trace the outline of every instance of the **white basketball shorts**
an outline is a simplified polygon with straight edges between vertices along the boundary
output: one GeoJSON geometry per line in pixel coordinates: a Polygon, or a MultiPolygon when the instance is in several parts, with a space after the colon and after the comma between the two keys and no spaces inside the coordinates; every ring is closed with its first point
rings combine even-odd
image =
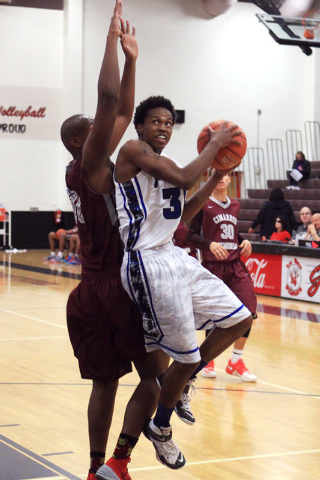
{"type": "Polygon", "coordinates": [[[207,270],[195,259],[187,254],[183,249],[176,247],[171,242],[162,246],[138,251],[126,252],[124,258],[121,271],[122,280],[124,287],[132,299],[139,305],[142,315],[146,347],[148,352],[161,348],[177,361],[184,363],[194,363],[200,360],[200,355],[195,330],[219,328],[227,328],[240,322],[251,315],[249,311],[223,282],[207,270]]]}

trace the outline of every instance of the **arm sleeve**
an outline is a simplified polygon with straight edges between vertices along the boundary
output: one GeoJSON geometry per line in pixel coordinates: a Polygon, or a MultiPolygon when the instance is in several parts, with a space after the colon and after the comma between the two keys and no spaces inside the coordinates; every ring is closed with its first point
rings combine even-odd
{"type": "Polygon", "coordinates": [[[204,239],[201,235],[201,231],[203,216],[203,212],[204,211],[200,210],[195,217],[191,220],[187,237],[187,240],[189,244],[194,246],[197,248],[202,249],[209,250],[209,246],[211,242],[212,241],[204,239]]]}
{"type": "Polygon", "coordinates": [[[246,239],[239,234],[241,233],[238,233],[238,241],[239,245],[246,239]]]}
{"type": "Polygon", "coordinates": [[[173,237],[175,245],[181,248],[183,248],[186,246],[185,243],[186,236],[182,229],[180,228],[179,228],[174,232],[174,236],[173,237]]]}

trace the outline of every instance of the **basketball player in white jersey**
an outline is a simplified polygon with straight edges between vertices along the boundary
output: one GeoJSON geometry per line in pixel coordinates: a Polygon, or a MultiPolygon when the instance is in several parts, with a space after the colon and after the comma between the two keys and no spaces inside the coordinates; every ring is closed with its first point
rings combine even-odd
{"type": "Polygon", "coordinates": [[[237,142],[233,137],[239,134],[237,127],[227,128],[226,123],[216,133],[210,129],[210,141],[199,157],[183,168],[161,153],[170,140],[175,119],[174,108],[170,101],[162,97],[151,97],[139,104],[133,121],[140,139],[128,141],[119,151],[115,172],[117,209],[120,222],[120,234],[126,248],[121,272],[123,285],[133,300],[137,302],[142,313],[146,347],[148,352],[160,349],[168,353],[174,360],[161,382],[162,388],[156,416],[145,425],[144,433],[152,442],[156,450],[157,459],[170,468],[177,469],[185,465],[185,458],[172,439],[171,416],[188,381],[211,360],[220,354],[251,326],[252,318],[249,311],[225,285],[182,249],[173,245],[172,237],[181,219],[188,222],[203,205],[215,186],[226,172],[216,171],[204,187],[186,202],[185,191],[190,189],[211,163],[212,159],[220,148],[237,142]],[[199,349],[195,329],[213,329],[199,349]]]}

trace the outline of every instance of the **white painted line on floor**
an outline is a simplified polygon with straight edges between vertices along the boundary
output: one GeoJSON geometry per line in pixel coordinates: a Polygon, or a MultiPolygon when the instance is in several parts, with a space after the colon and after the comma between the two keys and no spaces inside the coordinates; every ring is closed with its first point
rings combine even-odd
{"type": "MultiPolygon", "coordinates": [[[[250,384],[253,385],[257,385],[261,384],[288,391],[294,393],[304,395],[312,395],[313,398],[320,399],[320,396],[313,395],[309,393],[297,390],[291,388],[276,384],[268,382],[261,380],[258,379],[257,382],[252,383],[248,382],[242,383],[244,382],[239,383],[239,385],[244,385],[249,386],[250,384]]],[[[221,372],[225,372],[224,370],[216,368],[216,370],[221,372]]],[[[238,384],[234,384],[235,386],[238,384]]]]}
{"type": "Polygon", "coordinates": [[[29,340],[48,339],[65,338],[69,338],[68,335],[64,335],[62,336],[54,336],[30,337],[12,338],[0,338],[0,342],[7,341],[14,341],[29,340]]]}
{"type": "Polygon", "coordinates": [[[67,329],[67,327],[66,325],[62,325],[40,319],[26,315],[18,313],[13,311],[7,310],[3,310],[3,312],[26,318],[42,323],[54,326],[65,329],[67,329]]]}
{"type": "Polygon", "coordinates": [[[48,477],[38,478],[22,479],[25,480],[69,480],[64,476],[55,476],[53,477],[52,476],[48,477]]]}
{"type": "MultiPolygon", "coordinates": [[[[285,457],[286,456],[301,455],[315,453],[320,453],[320,449],[313,449],[315,450],[310,450],[290,452],[276,453],[257,455],[240,457],[224,458],[222,459],[204,460],[196,462],[187,462],[184,468],[188,466],[200,465],[209,464],[229,462],[236,461],[249,460],[253,460],[267,458],[285,457]]],[[[130,468],[130,473],[136,471],[143,471],[160,469],[168,467],[161,465],[157,466],[138,468],[130,468]]]]}

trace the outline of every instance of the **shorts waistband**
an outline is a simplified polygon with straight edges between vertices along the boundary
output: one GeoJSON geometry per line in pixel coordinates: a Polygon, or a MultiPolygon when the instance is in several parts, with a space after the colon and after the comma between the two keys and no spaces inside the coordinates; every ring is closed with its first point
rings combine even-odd
{"type": "Polygon", "coordinates": [[[138,253],[138,252],[145,258],[149,258],[166,254],[170,252],[175,248],[173,242],[171,241],[167,243],[166,244],[155,247],[149,249],[145,249],[132,252],[128,252],[129,256],[135,252],[138,253]]]}

